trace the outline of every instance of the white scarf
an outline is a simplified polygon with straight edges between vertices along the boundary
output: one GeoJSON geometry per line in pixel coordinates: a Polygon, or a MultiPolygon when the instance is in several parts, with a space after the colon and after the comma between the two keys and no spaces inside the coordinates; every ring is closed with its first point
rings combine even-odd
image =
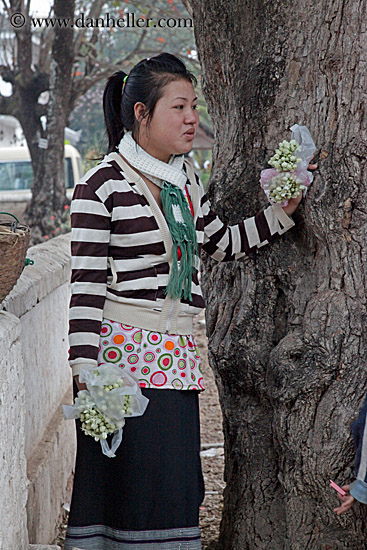
{"type": "Polygon", "coordinates": [[[118,149],[120,153],[130,164],[158,186],[162,188],[162,182],[166,181],[178,187],[183,191],[187,181],[187,176],[183,170],[184,159],[184,155],[171,155],[168,164],[154,157],[148,153],[136,142],[132,136],[132,132],[128,131],[124,135],[119,144],[118,149]]]}

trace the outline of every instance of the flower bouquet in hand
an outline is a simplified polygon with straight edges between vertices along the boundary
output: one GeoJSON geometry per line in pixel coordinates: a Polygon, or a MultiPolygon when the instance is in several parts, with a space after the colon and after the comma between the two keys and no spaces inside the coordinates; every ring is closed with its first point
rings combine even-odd
{"type": "Polygon", "coordinates": [[[109,457],[116,457],[115,453],[122,440],[122,433],[126,417],[141,416],[145,411],[149,401],[142,393],[136,380],[118,366],[107,362],[99,367],[83,366],[78,380],[87,385],[87,390],[80,390],[72,405],[64,405],[63,410],[65,419],[72,419],[79,418],[81,422],[81,427],[85,434],[91,436],[101,444],[103,454],[109,457]],[[107,438],[109,434],[113,434],[111,448],[108,444],[107,438]]]}
{"type": "Polygon", "coordinates": [[[313,179],[312,173],[306,170],[316,148],[309,131],[306,126],[300,126],[297,124],[291,127],[292,133],[290,142],[284,140],[279,145],[269,163],[273,168],[261,171],[260,183],[270,202],[278,204],[283,207],[287,206],[289,199],[296,198],[303,190],[304,196],[313,179]]]}

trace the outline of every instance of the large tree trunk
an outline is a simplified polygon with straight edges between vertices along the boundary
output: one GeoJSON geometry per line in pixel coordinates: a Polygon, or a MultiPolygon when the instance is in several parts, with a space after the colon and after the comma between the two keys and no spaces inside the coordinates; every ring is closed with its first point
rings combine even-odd
{"type": "MultiPolygon", "coordinates": [[[[26,221],[38,220],[37,226],[33,227],[32,238],[34,243],[40,240],[45,233],[52,232],[62,221],[63,207],[68,203],[65,190],[63,161],[64,163],[64,130],[70,114],[70,104],[72,89],[72,69],[74,57],[73,32],[73,27],[56,27],[52,50],[52,58],[50,66],[50,76],[49,99],[47,111],[47,148],[44,154],[41,165],[42,172],[37,167],[32,188],[32,198],[26,210],[26,221]]],[[[55,17],[66,17],[73,18],[75,0],[55,0],[54,5],[55,17]]]]}
{"type": "Polygon", "coordinates": [[[16,43],[13,66],[0,65],[0,73],[3,79],[12,84],[12,95],[8,97],[0,96],[0,110],[2,114],[15,116],[21,124],[31,156],[35,179],[38,179],[42,162],[42,151],[38,146],[39,139],[44,136],[40,117],[46,114],[46,107],[38,103],[38,99],[41,93],[48,89],[49,83],[48,76],[38,66],[34,67],[32,61],[32,34],[31,23],[28,12],[30,7],[25,8],[23,0],[11,0],[8,9],[8,16],[17,13],[25,14],[25,24],[19,27],[15,27],[16,43]]]}
{"type": "Polygon", "coordinates": [[[255,252],[252,257],[236,263],[220,264],[205,259],[203,285],[207,303],[207,325],[210,361],[216,376],[224,418],[226,491],[219,546],[225,550],[266,549],[276,550],[367,549],[364,507],[355,506],[355,512],[337,518],[332,509],[339,503],[329,484],[329,478],[341,484],[352,479],[353,444],[349,429],[367,391],[366,288],[365,274],[367,245],[366,203],[367,199],[366,176],[367,141],[366,128],[366,1],[319,0],[294,2],[261,0],[190,0],[203,78],[203,86],[215,131],[214,161],[209,191],[213,207],[223,219],[232,223],[256,213],[267,202],[258,184],[259,174],[280,140],[290,138],[289,127],[294,123],[307,124],[320,150],[319,172],[302,205],[293,216],[297,226],[274,243],[255,252]]]}

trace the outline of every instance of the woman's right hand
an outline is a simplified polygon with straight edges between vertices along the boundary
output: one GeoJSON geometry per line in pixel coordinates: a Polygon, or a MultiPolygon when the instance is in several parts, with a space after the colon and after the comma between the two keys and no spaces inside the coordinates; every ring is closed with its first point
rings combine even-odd
{"type": "MultiPolygon", "coordinates": [[[[303,192],[301,191],[297,198],[293,198],[289,199],[287,207],[283,207],[284,212],[288,215],[292,215],[295,212],[299,205],[303,197],[303,192]]],[[[309,164],[308,166],[308,170],[311,171],[315,170],[318,168],[318,164],[309,164]]],[[[314,155],[313,155],[311,161],[314,157],[314,155]]]]}
{"type": "Polygon", "coordinates": [[[80,383],[79,380],[79,376],[77,375],[78,376],[74,376],[74,379],[78,388],[79,392],[81,390],[86,390],[87,388],[86,384],[84,383],[80,383]]]}

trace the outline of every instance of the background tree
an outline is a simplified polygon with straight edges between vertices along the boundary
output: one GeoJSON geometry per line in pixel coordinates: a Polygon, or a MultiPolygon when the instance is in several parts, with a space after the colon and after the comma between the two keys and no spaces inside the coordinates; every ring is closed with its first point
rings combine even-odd
{"type": "MultiPolygon", "coordinates": [[[[64,178],[64,132],[69,115],[72,91],[72,72],[74,57],[73,28],[69,27],[64,28],[55,27],[52,47],[49,80],[49,100],[47,106],[47,125],[46,130],[47,148],[41,148],[38,142],[40,167],[32,185],[32,199],[27,207],[25,215],[26,219],[32,226],[32,234],[33,242],[40,240],[45,231],[49,232],[53,224],[58,225],[61,215],[55,216],[54,212],[62,214],[63,208],[67,202],[64,178]]],[[[54,0],[54,12],[56,17],[74,17],[75,0],[54,0]]]]}
{"type": "Polygon", "coordinates": [[[367,352],[366,325],[366,169],[367,147],[366,122],[366,1],[358,0],[351,2],[301,1],[235,0],[230,3],[220,0],[192,0],[185,2],[193,15],[196,41],[203,74],[203,86],[216,137],[209,194],[215,209],[222,218],[231,223],[255,213],[267,203],[258,183],[259,174],[280,140],[290,138],[289,128],[294,122],[308,125],[321,153],[315,181],[294,218],[297,226],[274,243],[255,252],[252,257],[236,263],[219,264],[205,259],[203,282],[207,303],[206,313],[210,363],[215,373],[224,417],[226,490],[220,540],[221,549],[325,550],[366,548],[365,508],[356,505],[354,512],[338,517],[332,511],[339,501],[328,486],[330,477],[340,484],[351,479],[354,450],[349,428],[362,403],[367,387],[365,368],[367,352]]]}
{"type": "MultiPolygon", "coordinates": [[[[187,54],[187,42],[175,39],[177,29],[167,27],[162,29],[151,27],[129,29],[109,28],[94,25],[76,29],[63,24],[33,26],[30,15],[30,3],[22,0],[2,0],[9,20],[15,12],[25,16],[25,25],[18,28],[10,27],[15,33],[16,39],[12,52],[8,50],[3,57],[9,61],[0,66],[0,76],[12,85],[11,97],[0,96],[0,113],[15,116],[21,123],[30,152],[34,176],[34,184],[32,188],[32,198],[25,213],[25,219],[32,228],[32,243],[36,243],[55,226],[59,226],[62,222],[63,206],[68,202],[63,183],[63,130],[78,100],[96,84],[118,69],[124,68],[128,70],[139,58],[156,54],[166,48],[169,34],[172,43],[169,49],[172,53],[187,54]],[[34,46],[32,38],[35,33],[40,42],[38,60],[34,60],[34,46]],[[39,96],[49,90],[49,102],[39,96]],[[47,128],[43,127],[41,119],[47,113],[47,128]],[[47,150],[42,148],[47,138],[47,150]]],[[[187,13],[180,4],[157,2],[150,6],[138,1],[122,7],[120,3],[96,0],[88,6],[78,0],[75,6],[75,16],[84,13],[85,21],[94,20],[108,12],[115,20],[129,12],[143,17],[188,18],[187,13]]],[[[54,2],[49,15],[64,18],[73,18],[74,2],[67,2],[54,2]]],[[[193,41],[192,29],[188,21],[179,30],[193,41]]]]}

